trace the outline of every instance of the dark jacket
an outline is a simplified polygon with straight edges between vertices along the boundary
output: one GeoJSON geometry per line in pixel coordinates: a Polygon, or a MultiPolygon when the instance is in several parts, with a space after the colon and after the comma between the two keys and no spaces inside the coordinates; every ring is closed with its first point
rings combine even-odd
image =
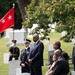
{"type": "Polygon", "coordinates": [[[72,63],[75,64],[75,47],[74,45],[72,52],[72,63]]]}
{"type": "Polygon", "coordinates": [[[25,64],[25,67],[22,67],[21,65],[21,72],[23,73],[27,72],[25,73],[29,73],[30,71],[29,64],[27,59],[30,51],[30,48],[26,48],[28,49],[23,49],[21,53],[20,62],[21,60],[20,66],[22,63],[25,64]]]}
{"type": "Polygon", "coordinates": [[[21,51],[21,55],[20,59],[21,63],[28,65],[28,60],[27,60],[30,50],[30,48],[26,49],[24,49],[21,51]]]}
{"type": "Polygon", "coordinates": [[[20,53],[20,51],[18,47],[11,47],[10,46],[9,51],[12,55],[11,56],[19,57],[20,53]]]}
{"type": "Polygon", "coordinates": [[[32,47],[35,45],[33,43],[30,48],[30,53],[28,58],[31,59],[32,59],[32,64],[30,65],[35,66],[43,66],[43,56],[44,46],[42,42],[38,41],[36,45],[34,46],[36,47],[32,47]]]}
{"type": "Polygon", "coordinates": [[[50,74],[53,75],[67,75],[69,72],[69,65],[67,61],[62,57],[59,57],[59,58],[56,63],[52,71],[54,71],[50,74]]]}

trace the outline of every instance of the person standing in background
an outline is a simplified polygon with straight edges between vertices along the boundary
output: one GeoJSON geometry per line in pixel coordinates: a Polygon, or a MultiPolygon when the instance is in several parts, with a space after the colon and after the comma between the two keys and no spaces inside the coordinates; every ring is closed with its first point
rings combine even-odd
{"type": "Polygon", "coordinates": [[[31,40],[27,39],[26,40],[24,44],[25,46],[25,50],[24,48],[21,52],[20,62],[21,61],[20,65],[21,67],[21,72],[24,73],[30,73],[30,71],[29,64],[27,59],[30,51],[30,44],[31,40]]]}
{"type": "MultiPolygon", "coordinates": [[[[61,44],[59,41],[56,41],[53,43],[53,47],[55,51],[56,50],[59,49],[62,53],[61,44]]],[[[51,65],[49,65],[50,67],[53,62],[52,58],[53,58],[54,51],[50,54],[49,58],[50,60],[49,64],[51,65]]]]}
{"type": "Polygon", "coordinates": [[[16,45],[17,40],[16,42],[16,40],[12,40],[13,44],[12,45],[9,49],[10,54],[9,59],[9,61],[12,61],[14,58],[14,60],[18,60],[20,54],[20,50],[16,45]]]}
{"type": "Polygon", "coordinates": [[[74,66],[74,72],[75,70],[75,44],[74,44],[72,52],[72,62],[74,66]]]}
{"type": "Polygon", "coordinates": [[[43,43],[39,40],[39,35],[38,34],[34,34],[33,36],[33,40],[34,42],[30,47],[30,52],[28,57],[28,61],[30,64],[30,75],[42,75],[42,71],[43,61],[43,55],[44,47],[43,43]]]}
{"type": "Polygon", "coordinates": [[[55,41],[53,45],[53,47],[55,50],[59,49],[62,53],[61,45],[62,44],[58,41],[55,41]]]}

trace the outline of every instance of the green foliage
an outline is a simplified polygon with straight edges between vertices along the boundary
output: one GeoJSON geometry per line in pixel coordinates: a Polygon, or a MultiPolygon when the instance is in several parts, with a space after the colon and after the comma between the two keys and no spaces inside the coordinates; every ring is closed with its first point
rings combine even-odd
{"type": "Polygon", "coordinates": [[[74,18],[75,10],[75,1],[73,0],[74,1],[66,0],[62,0],[64,1],[60,1],[56,6],[55,10],[53,14],[54,16],[53,20],[57,22],[57,25],[56,30],[60,32],[64,30],[67,32],[66,37],[65,35],[65,40],[64,41],[68,42],[71,41],[71,40],[75,35],[74,31],[75,32],[74,28],[75,30],[75,16],[74,18]],[[58,7],[59,7],[59,8],[58,9],[58,7]],[[68,41],[66,41],[66,40],[67,40],[68,41]]]}
{"type": "Polygon", "coordinates": [[[23,22],[23,25],[27,28],[31,28],[35,22],[36,23],[38,24],[38,27],[35,31],[40,33],[40,29],[41,29],[45,30],[43,32],[44,36],[48,35],[49,34],[51,29],[49,28],[48,24],[52,23],[57,22],[56,30],[59,32],[63,31],[63,30],[67,31],[66,37],[67,35],[69,38],[69,40],[75,36],[75,32],[74,34],[75,30],[74,32],[75,26],[75,15],[74,17],[75,13],[75,1],[73,0],[40,0],[42,1],[36,0],[32,0],[30,5],[29,5],[25,8],[26,14],[25,16],[26,20],[27,21],[23,22]]]}
{"type": "Polygon", "coordinates": [[[13,7],[13,3],[15,3],[15,24],[14,28],[16,29],[20,29],[22,26],[21,22],[22,22],[21,14],[20,13],[17,2],[15,1],[17,0],[2,0],[4,1],[0,0],[0,19],[13,7]]]}
{"type": "Polygon", "coordinates": [[[34,31],[33,29],[33,33],[36,33],[34,32],[41,34],[43,33],[44,36],[45,34],[45,36],[49,34],[50,32],[50,27],[47,25],[50,23],[50,19],[49,16],[50,18],[49,14],[50,16],[49,12],[50,14],[49,8],[49,4],[48,4],[44,2],[39,1],[39,0],[35,1],[37,0],[32,0],[31,4],[26,7],[25,9],[26,13],[25,18],[26,16],[26,20],[27,21],[23,22],[23,24],[26,28],[30,28],[34,25],[32,24],[36,24],[37,22],[38,26],[34,31]],[[43,32],[42,32],[39,30],[43,29],[43,32]],[[36,2],[38,1],[38,3],[36,2]]]}

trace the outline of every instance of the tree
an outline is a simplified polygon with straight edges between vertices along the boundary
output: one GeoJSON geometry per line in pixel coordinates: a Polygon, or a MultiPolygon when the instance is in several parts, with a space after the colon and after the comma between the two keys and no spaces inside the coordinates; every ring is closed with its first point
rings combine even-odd
{"type": "Polygon", "coordinates": [[[57,22],[56,30],[59,32],[63,31],[64,29],[67,33],[64,38],[67,38],[67,40],[65,40],[66,42],[71,40],[75,35],[75,29],[74,31],[75,25],[75,16],[74,18],[75,10],[75,1],[73,0],[44,0],[38,1],[40,0],[35,1],[37,0],[32,0],[30,4],[30,5],[27,6],[25,10],[26,12],[26,16],[25,14],[26,20],[27,21],[23,22],[23,25],[27,28],[31,28],[34,23],[37,23],[38,25],[38,26],[34,31],[34,32],[41,33],[40,30],[41,29],[43,29],[43,32],[42,32],[44,35],[45,36],[49,35],[50,31],[50,28],[48,24],[51,23],[57,22]]]}
{"type": "Polygon", "coordinates": [[[50,23],[50,15],[49,17],[50,13],[49,8],[49,4],[43,1],[42,2],[38,0],[32,0],[32,3],[31,1],[30,5],[27,6],[25,10],[26,11],[26,15],[25,16],[26,20],[27,21],[23,22],[23,24],[26,28],[30,28],[34,25],[33,24],[37,23],[38,25],[38,27],[37,28],[33,30],[33,33],[37,32],[35,33],[46,35],[42,38],[45,38],[50,32],[50,28],[48,24],[50,23]],[[43,31],[40,30],[43,29],[43,31]]]}
{"type": "Polygon", "coordinates": [[[60,4],[57,4],[55,10],[54,14],[53,12],[54,18],[53,17],[54,21],[57,21],[57,25],[56,29],[59,33],[60,32],[64,30],[68,33],[64,36],[65,37],[60,38],[67,42],[71,41],[72,37],[73,39],[75,35],[75,29],[74,31],[75,25],[75,16],[74,18],[75,10],[75,1],[73,0],[63,0],[65,1],[60,1],[60,4]],[[59,7],[61,8],[58,8],[59,7]],[[57,10],[59,11],[56,11],[57,10]],[[57,17],[58,17],[58,18],[57,19],[57,17]]]}
{"type": "Polygon", "coordinates": [[[25,14],[25,8],[30,2],[30,0],[17,0],[18,5],[22,16],[22,20],[25,21],[25,16],[24,18],[25,14]]]}
{"type": "Polygon", "coordinates": [[[21,22],[22,24],[22,20],[20,11],[18,7],[18,5],[16,1],[17,0],[2,0],[4,1],[0,0],[0,18],[1,18],[13,7],[13,3],[15,3],[15,24],[14,28],[17,29],[21,29],[22,25],[21,22]]]}
{"type": "MultiPolygon", "coordinates": [[[[0,19],[13,7],[13,3],[15,3],[15,24],[14,29],[21,29],[22,28],[22,24],[20,23],[22,23],[22,19],[20,11],[18,7],[18,5],[16,1],[17,0],[2,0],[4,1],[0,0],[0,19]]],[[[1,36],[1,38],[4,34],[4,32],[0,34],[1,36]]]]}

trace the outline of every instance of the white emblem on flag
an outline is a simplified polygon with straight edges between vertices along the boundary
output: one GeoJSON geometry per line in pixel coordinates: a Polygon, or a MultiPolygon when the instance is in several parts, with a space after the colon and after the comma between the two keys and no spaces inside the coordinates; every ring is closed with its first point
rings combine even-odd
{"type": "Polygon", "coordinates": [[[2,19],[1,22],[4,23],[5,23],[5,19],[2,19]]]}
{"type": "Polygon", "coordinates": [[[8,18],[10,21],[12,18],[12,16],[9,15],[8,18]]]}

